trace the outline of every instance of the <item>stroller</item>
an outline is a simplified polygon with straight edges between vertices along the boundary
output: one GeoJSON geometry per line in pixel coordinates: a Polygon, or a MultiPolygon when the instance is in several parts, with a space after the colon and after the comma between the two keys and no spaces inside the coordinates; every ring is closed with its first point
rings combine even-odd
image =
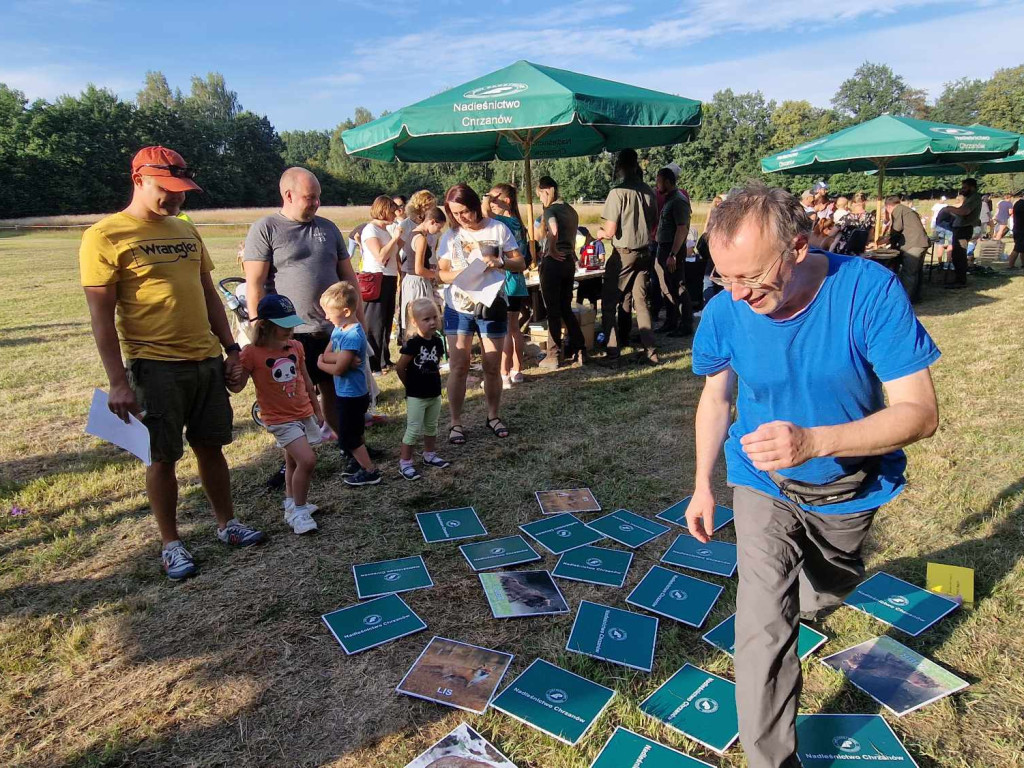
{"type": "MultiPolygon", "coordinates": [[[[252,329],[246,303],[246,283],[244,278],[238,277],[228,277],[219,281],[218,285],[227,308],[233,335],[240,346],[246,346],[252,343],[251,333],[252,329]]],[[[265,428],[265,424],[261,421],[258,403],[254,402],[250,411],[251,417],[258,427],[265,428]]]]}

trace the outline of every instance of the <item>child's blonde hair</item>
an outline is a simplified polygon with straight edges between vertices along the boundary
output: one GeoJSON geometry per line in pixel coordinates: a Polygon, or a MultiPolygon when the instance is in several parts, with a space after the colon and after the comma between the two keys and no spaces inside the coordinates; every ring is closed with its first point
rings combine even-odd
{"type": "Polygon", "coordinates": [[[339,281],[326,289],[320,298],[320,303],[322,307],[327,308],[327,307],[348,309],[354,312],[358,308],[359,294],[356,288],[350,283],[343,281],[339,281]]]}
{"type": "Polygon", "coordinates": [[[441,315],[437,303],[429,298],[421,297],[411,301],[406,308],[406,312],[405,325],[409,332],[418,335],[418,328],[415,322],[416,313],[423,313],[426,309],[431,316],[435,317],[440,325],[441,319],[441,315]]]}

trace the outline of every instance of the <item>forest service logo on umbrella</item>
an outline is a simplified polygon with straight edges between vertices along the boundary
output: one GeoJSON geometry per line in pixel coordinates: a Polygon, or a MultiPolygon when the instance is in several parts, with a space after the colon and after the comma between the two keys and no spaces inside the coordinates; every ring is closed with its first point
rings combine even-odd
{"type": "Polygon", "coordinates": [[[464,94],[464,98],[477,99],[483,99],[499,97],[520,93],[528,89],[529,85],[521,83],[504,83],[481,87],[468,91],[464,94]]]}
{"type": "Polygon", "coordinates": [[[942,134],[953,136],[974,136],[975,132],[971,130],[967,129],[947,127],[932,127],[930,131],[942,134]]]}

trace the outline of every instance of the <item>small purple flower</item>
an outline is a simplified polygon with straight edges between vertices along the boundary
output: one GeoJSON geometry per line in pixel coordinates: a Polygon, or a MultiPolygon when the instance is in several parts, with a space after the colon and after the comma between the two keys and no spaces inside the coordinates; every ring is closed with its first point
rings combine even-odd
{"type": "Polygon", "coordinates": [[[27,510],[16,505],[13,505],[10,510],[9,516],[14,517],[18,517],[27,514],[27,510]]]}

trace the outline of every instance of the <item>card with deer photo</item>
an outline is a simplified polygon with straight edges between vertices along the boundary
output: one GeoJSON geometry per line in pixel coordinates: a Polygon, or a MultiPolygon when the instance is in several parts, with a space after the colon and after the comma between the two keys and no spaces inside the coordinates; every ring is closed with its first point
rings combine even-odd
{"type": "Polygon", "coordinates": [[[398,692],[477,714],[484,713],[512,660],[513,655],[435,636],[428,644],[397,687],[398,692]]]}

